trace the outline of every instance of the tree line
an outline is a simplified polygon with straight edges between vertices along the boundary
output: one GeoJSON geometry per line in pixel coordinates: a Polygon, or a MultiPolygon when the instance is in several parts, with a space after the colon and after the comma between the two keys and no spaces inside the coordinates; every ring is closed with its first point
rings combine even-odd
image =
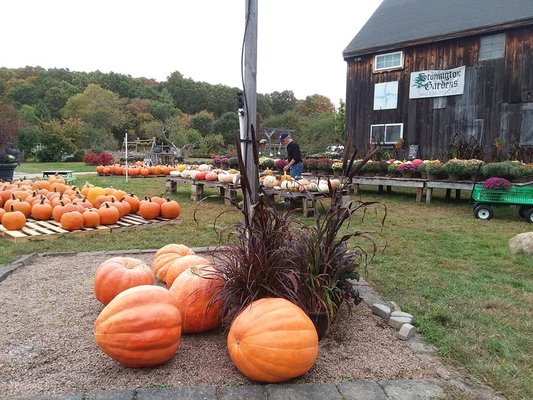
{"type": "MultiPolygon", "coordinates": [[[[17,139],[12,145],[21,150],[25,158],[43,161],[60,161],[69,157],[80,158],[84,151],[99,152],[119,149],[126,131],[130,140],[156,137],[159,142],[172,141],[178,148],[194,142],[204,155],[228,153],[233,146],[233,133],[239,129],[236,100],[240,88],[194,81],[175,71],[163,83],[147,78],[136,78],[118,73],[78,72],[65,69],[46,69],[39,67],[27,67],[15,69],[0,68],[0,137],[17,139]]],[[[344,139],[344,103],[336,110],[329,98],[317,94],[298,100],[290,89],[283,91],[257,95],[258,131],[261,137],[262,130],[285,129],[293,131],[305,152],[321,152],[329,144],[343,143],[344,139]]]]}

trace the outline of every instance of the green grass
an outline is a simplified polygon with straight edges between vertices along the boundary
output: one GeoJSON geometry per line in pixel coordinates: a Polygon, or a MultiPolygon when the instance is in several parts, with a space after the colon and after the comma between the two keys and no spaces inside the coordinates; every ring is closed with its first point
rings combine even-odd
{"type": "MultiPolygon", "coordinates": [[[[364,201],[376,200],[386,205],[388,213],[383,230],[379,223],[383,213],[382,207],[367,213],[363,222],[351,227],[373,231],[387,247],[372,260],[364,277],[377,289],[383,299],[396,301],[405,311],[415,314],[417,329],[427,341],[435,345],[445,362],[458,367],[474,379],[489,384],[511,399],[533,398],[532,376],[533,372],[533,271],[531,258],[509,255],[508,240],[518,233],[531,231],[532,227],[518,217],[516,209],[504,206],[496,209],[494,219],[490,221],[477,221],[472,214],[472,205],[465,196],[458,202],[445,202],[443,193],[435,191],[432,204],[414,203],[414,192],[407,189],[391,194],[379,194],[374,190],[363,190],[361,194],[364,201]]],[[[178,225],[112,233],[108,235],[74,238],[65,237],[50,241],[15,244],[0,238],[0,264],[6,264],[24,254],[35,252],[60,251],[91,251],[111,249],[146,248],[158,248],[170,242],[184,243],[190,246],[216,245],[218,241],[212,227],[213,221],[223,209],[232,209],[224,205],[220,199],[210,199],[200,204],[197,225],[192,217],[196,204],[190,200],[189,187],[178,185],[178,193],[172,196],[182,207],[182,222],[178,225]]],[[[159,195],[165,190],[164,178],[130,179],[127,185],[124,178],[88,176],[87,181],[103,186],[112,186],[142,195],[159,195]]],[[[223,221],[228,222],[238,219],[240,214],[224,214],[223,221]]],[[[216,190],[207,190],[211,194],[216,194],[216,190]]]]}
{"type": "Polygon", "coordinates": [[[95,166],[86,165],[82,162],[55,162],[45,163],[29,162],[20,164],[16,169],[16,172],[21,174],[28,173],[40,173],[46,170],[71,170],[74,172],[97,171],[96,170],[95,166]]]}

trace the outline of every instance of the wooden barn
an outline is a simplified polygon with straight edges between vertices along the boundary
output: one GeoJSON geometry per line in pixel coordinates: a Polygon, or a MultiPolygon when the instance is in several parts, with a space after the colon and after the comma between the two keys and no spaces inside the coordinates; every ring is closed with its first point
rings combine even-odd
{"type": "Polygon", "coordinates": [[[360,152],[367,151],[371,142],[379,142],[383,147],[392,149],[403,140],[407,149],[411,146],[412,157],[433,158],[445,159],[449,154],[451,144],[459,142],[479,145],[485,156],[496,146],[503,145],[503,154],[518,146],[522,149],[533,150],[533,0],[384,0],[343,52],[347,67],[346,121],[347,132],[360,152]]]}

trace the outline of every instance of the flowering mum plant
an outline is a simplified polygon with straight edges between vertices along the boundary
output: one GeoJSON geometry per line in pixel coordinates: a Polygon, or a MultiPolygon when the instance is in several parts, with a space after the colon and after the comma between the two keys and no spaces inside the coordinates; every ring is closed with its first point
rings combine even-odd
{"type": "Polygon", "coordinates": [[[274,166],[277,168],[281,169],[285,167],[288,163],[286,160],[282,159],[277,159],[276,161],[275,159],[274,166]]]}
{"type": "Polygon", "coordinates": [[[407,171],[413,171],[411,172],[417,171],[420,164],[416,163],[416,164],[410,161],[403,161],[398,167],[398,171],[402,172],[407,171]]]}
{"type": "Polygon", "coordinates": [[[496,177],[492,177],[483,182],[482,188],[486,190],[507,190],[512,186],[511,182],[504,178],[496,177]]]}
{"type": "Polygon", "coordinates": [[[334,162],[331,167],[332,167],[333,170],[342,170],[343,166],[343,163],[341,162],[334,162]]]}

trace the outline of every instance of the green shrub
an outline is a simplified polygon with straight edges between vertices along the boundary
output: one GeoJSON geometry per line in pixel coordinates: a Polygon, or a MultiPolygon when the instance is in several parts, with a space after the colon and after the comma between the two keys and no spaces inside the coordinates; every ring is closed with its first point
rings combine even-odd
{"type": "Polygon", "coordinates": [[[507,178],[511,178],[511,172],[512,164],[508,160],[504,162],[488,163],[482,166],[481,171],[481,175],[486,178],[495,177],[507,178]]]}

